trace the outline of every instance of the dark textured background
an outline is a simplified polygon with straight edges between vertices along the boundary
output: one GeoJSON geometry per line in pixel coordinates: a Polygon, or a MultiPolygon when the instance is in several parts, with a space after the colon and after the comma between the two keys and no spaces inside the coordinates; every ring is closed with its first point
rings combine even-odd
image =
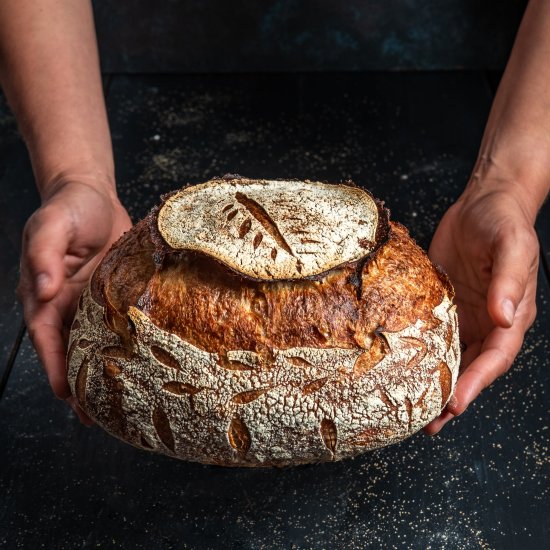
{"type": "Polygon", "coordinates": [[[134,0],[130,2],[95,2],[96,20],[104,71],[113,73],[300,71],[346,70],[443,69],[501,69],[505,64],[526,0],[520,0],[264,0],[156,0],[134,0]]]}
{"type": "MultiPolygon", "coordinates": [[[[0,257],[5,259],[6,275],[0,279],[0,322],[3,347],[16,359],[4,367],[5,388],[0,406],[0,549],[63,549],[323,550],[547,550],[550,537],[550,431],[549,426],[550,362],[549,209],[542,214],[537,227],[543,248],[538,297],[539,317],[512,369],[481,394],[464,415],[450,423],[436,438],[418,434],[398,444],[343,462],[277,470],[229,469],[186,463],[134,449],[96,428],[83,428],[66,405],[54,399],[27,336],[23,336],[13,294],[21,225],[35,203],[29,164],[14,131],[14,122],[0,105],[0,228],[0,257]]],[[[197,182],[227,171],[255,177],[305,177],[334,180],[351,177],[387,203],[393,218],[407,225],[417,242],[426,247],[441,215],[463,189],[473,164],[493,94],[483,72],[447,72],[441,73],[373,73],[234,75],[114,75],[106,87],[120,197],[134,219],[144,215],[162,194],[186,182],[197,182]]]]}
{"type": "MultiPolygon", "coordinates": [[[[252,177],[295,177],[332,180],[353,179],[387,202],[393,218],[405,224],[420,244],[426,248],[441,216],[463,189],[473,165],[499,74],[487,71],[503,67],[525,2],[516,0],[373,1],[295,0],[263,2],[137,0],[95,3],[105,83],[120,197],[135,221],[146,213],[164,191],[231,171],[252,177]],[[435,69],[469,69],[437,72],[361,72],[368,69],[435,69]],[[282,71],[286,74],[156,74],[157,73],[282,71]]],[[[542,250],[538,294],[539,315],[512,369],[484,391],[465,413],[432,439],[419,434],[406,441],[341,463],[276,470],[225,469],[182,462],[140,451],[122,443],[96,427],[84,429],[66,405],[54,399],[28,339],[15,295],[22,226],[38,203],[28,157],[5,105],[0,105],[0,549],[94,548],[232,550],[370,549],[457,550],[548,550],[550,537],[550,203],[536,221],[542,250]]]]}

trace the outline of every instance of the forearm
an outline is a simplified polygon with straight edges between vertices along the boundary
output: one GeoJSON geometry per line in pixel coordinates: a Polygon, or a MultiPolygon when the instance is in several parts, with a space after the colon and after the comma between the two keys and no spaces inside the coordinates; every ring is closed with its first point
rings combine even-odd
{"type": "Polygon", "coordinates": [[[481,145],[479,158],[468,188],[493,190],[508,189],[521,196],[528,214],[533,220],[544,200],[550,187],[550,3],[546,0],[531,0],[524,15],[512,52],[494,101],[481,145]]]}
{"type": "Polygon", "coordinates": [[[91,4],[88,0],[1,0],[0,5],[0,79],[7,99],[16,116],[22,134],[28,148],[39,191],[43,197],[49,195],[57,184],[68,176],[104,186],[109,193],[114,193],[114,170],[110,137],[104,102],[91,4]]]}

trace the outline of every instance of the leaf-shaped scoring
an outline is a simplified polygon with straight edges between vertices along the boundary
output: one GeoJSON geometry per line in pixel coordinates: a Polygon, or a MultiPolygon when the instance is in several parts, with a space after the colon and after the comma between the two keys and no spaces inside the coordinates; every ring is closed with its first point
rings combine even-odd
{"type": "Polygon", "coordinates": [[[151,352],[155,359],[163,365],[170,368],[177,370],[182,370],[179,361],[170,353],[159,346],[153,345],[151,348],[151,352]]]}
{"type": "Polygon", "coordinates": [[[246,425],[239,417],[235,416],[231,421],[228,430],[228,439],[231,446],[240,454],[244,456],[250,448],[251,444],[251,440],[250,433],[246,425]]]}
{"type": "Polygon", "coordinates": [[[198,388],[188,383],[181,382],[175,381],[170,381],[163,384],[163,390],[167,391],[176,395],[194,395],[202,390],[198,388]]]}
{"type": "Polygon", "coordinates": [[[331,452],[333,454],[335,453],[337,444],[337,429],[335,424],[333,420],[326,418],[321,421],[320,430],[321,436],[325,445],[331,452]]]}
{"type": "Polygon", "coordinates": [[[175,445],[174,438],[170,423],[165,411],[160,407],[156,407],[152,413],[152,421],[158,436],[162,443],[170,450],[174,453],[175,445]]]}
{"type": "Polygon", "coordinates": [[[252,402],[271,389],[272,388],[261,388],[263,389],[245,391],[237,394],[232,397],[231,401],[238,404],[246,404],[252,402]]]}

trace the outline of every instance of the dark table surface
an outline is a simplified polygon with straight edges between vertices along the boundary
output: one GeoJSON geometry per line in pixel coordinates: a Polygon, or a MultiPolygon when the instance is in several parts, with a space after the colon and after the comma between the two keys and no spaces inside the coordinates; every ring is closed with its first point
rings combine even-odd
{"type": "MultiPolygon", "coordinates": [[[[542,247],[537,319],[511,371],[485,390],[465,414],[448,425],[439,436],[430,438],[420,433],[397,445],[342,462],[278,470],[225,469],[182,462],[137,450],[112,438],[96,427],[84,428],[65,404],[54,399],[23,327],[21,311],[14,298],[22,225],[38,203],[28,159],[7,108],[0,108],[0,378],[0,548],[286,548],[545,549],[550,547],[550,312],[549,308],[550,210],[546,205],[537,225],[542,247]]],[[[134,220],[144,215],[164,191],[229,172],[254,177],[291,177],[338,181],[349,177],[385,201],[395,219],[408,226],[414,238],[426,248],[441,215],[463,189],[473,165],[492,96],[492,79],[482,72],[406,73],[180,76],[107,76],[106,85],[120,196],[134,220]]]]}

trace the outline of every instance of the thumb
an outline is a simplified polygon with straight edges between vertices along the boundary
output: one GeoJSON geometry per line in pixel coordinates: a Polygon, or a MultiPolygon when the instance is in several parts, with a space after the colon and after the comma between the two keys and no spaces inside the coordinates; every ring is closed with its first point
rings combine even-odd
{"type": "Polygon", "coordinates": [[[530,274],[537,262],[538,254],[538,241],[533,231],[513,229],[497,241],[494,252],[492,272],[487,298],[488,312],[495,324],[504,328],[508,328],[512,326],[518,306],[524,297],[530,274]]]}
{"type": "Polygon", "coordinates": [[[27,286],[32,289],[37,299],[41,301],[48,301],[54,298],[61,287],[65,276],[64,258],[68,249],[70,238],[70,231],[66,219],[58,214],[55,209],[45,207],[37,211],[27,222],[23,241],[22,260],[22,276],[27,279],[27,286]]]}

